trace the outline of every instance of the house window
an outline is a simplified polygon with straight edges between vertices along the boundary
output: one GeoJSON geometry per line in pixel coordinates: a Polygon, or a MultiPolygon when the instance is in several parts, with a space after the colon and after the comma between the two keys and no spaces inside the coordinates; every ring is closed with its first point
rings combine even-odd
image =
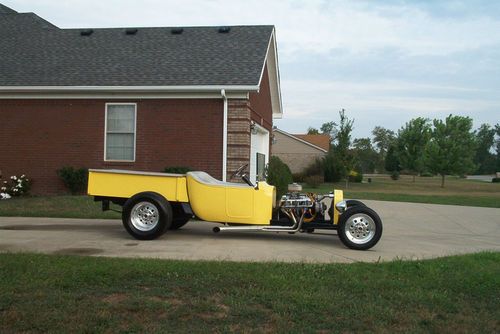
{"type": "Polygon", "coordinates": [[[265,154],[259,153],[255,153],[257,154],[256,173],[256,177],[257,181],[264,181],[265,179],[265,154]]]}
{"type": "Polygon", "coordinates": [[[105,161],[135,161],[136,129],[136,104],[126,103],[106,103],[105,128],[105,161]]]}

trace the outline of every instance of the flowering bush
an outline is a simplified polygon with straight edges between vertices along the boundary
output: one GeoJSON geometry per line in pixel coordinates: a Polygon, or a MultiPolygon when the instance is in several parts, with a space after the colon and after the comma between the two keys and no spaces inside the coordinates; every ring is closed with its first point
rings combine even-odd
{"type": "Polygon", "coordinates": [[[24,174],[19,177],[15,176],[11,176],[9,181],[3,181],[0,188],[0,199],[8,199],[12,197],[22,196],[28,194],[30,189],[31,181],[24,174]]]}

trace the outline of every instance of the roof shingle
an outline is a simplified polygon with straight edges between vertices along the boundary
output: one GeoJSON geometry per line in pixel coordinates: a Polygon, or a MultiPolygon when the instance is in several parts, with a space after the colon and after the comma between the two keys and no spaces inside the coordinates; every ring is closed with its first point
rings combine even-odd
{"type": "MultiPolygon", "coordinates": [[[[181,34],[172,34],[170,27],[152,28],[139,28],[135,35],[126,35],[125,28],[93,29],[91,36],[80,36],[81,29],[60,29],[32,13],[13,13],[0,16],[0,86],[173,86],[212,85],[257,85],[263,68],[268,46],[274,26],[231,26],[229,33],[219,33],[218,27],[184,27],[181,34]]],[[[0,5],[0,12],[8,12],[9,8],[0,5]]]]}
{"type": "Polygon", "coordinates": [[[329,135],[321,134],[316,135],[304,134],[294,134],[292,135],[321,148],[327,151],[329,151],[330,145],[330,137],[329,135]]]}
{"type": "Polygon", "coordinates": [[[0,3],[0,14],[13,14],[17,13],[16,11],[0,3]]]}

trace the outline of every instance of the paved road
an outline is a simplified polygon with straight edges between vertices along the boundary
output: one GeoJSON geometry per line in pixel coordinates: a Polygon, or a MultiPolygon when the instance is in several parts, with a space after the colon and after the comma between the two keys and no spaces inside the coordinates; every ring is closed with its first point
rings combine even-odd
{"type": "Polygon", "coordinates": [[[14,218],[0,217],[0,251],[33,251],[54,254],[74,254],[100,256],[165,258],[171,259],[208,260],[312,262],[327,262],[386,261],[398,258],[408,259],[427,258],[486,250],[500,251],[500,209],[373,201],[364,201],[376,210],[383,219],[384,231],[381,241],[369,251],[356,251],[345,248],[334,232],[289,235],[285,233],[212,233],[213,224],[205,222],[190,222],[180,230],[171,232],[156,240],[150,241],[138,241],[130,237],[123,228],[119,220],[96,220],[40,218],[14,218]]]}

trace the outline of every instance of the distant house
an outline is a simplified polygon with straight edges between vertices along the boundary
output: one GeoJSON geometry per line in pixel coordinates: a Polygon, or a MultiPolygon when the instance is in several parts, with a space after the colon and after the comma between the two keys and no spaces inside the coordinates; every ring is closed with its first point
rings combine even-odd
{"type": "Polygon", "coordinates": [[[275,128],[273,132],[274,137],[272,149],[272,155],[278,157],[289,166],[292,173],[299,173],[313,163],[315,159],[324,157],[328,153],[330,144],[330,137],[326,135],[291,134],[279,129],[275,128]]]}
{"type": "Polygon", "coordinates": [[[34,193],[58,193],[65,190],[55,171],[64,166],[160,171],[169,166],[186,166],[192,169],[206,171],[216,178],[226,180],[242,164],[249,163],[251,179],[255,180],[269,159],[270,139],[274,118],[281,118],[282,112],[275,32],[274,26],[182,27],[90,29],[61,29],[32,13],[19,13],[0,4],[0,169],[3,175],[26,174],[32,178],[34,193]]]}

